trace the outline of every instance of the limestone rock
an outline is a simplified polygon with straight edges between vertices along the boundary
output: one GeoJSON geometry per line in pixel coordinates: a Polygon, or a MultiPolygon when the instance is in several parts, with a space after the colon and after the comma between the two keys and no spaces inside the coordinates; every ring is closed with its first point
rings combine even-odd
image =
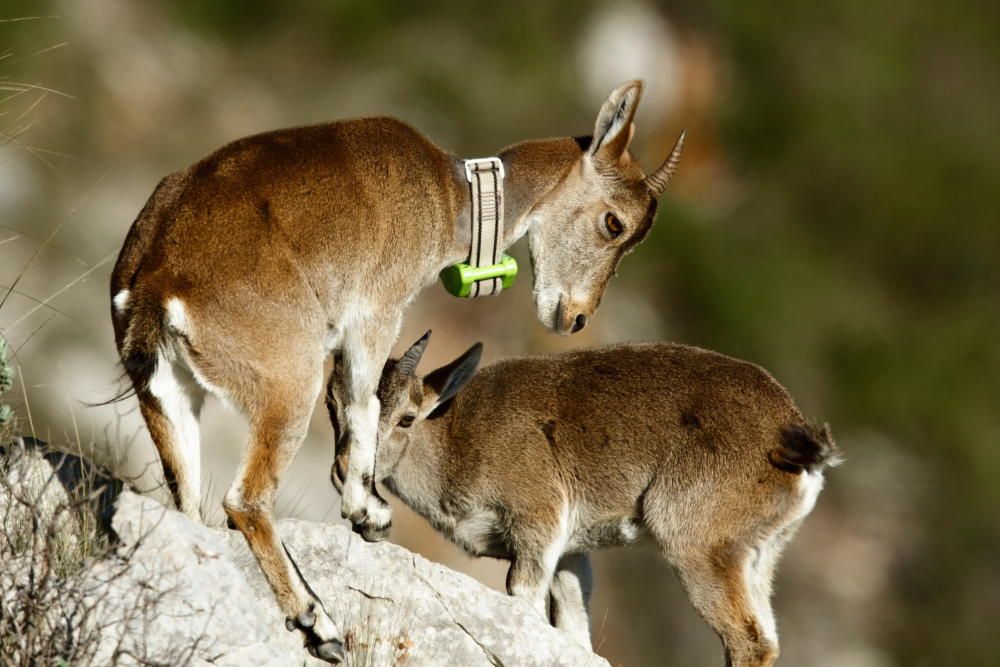
{"type": "MultiPolygon", "coordinates": [[[[562,665],[580,667],[607,665],[604,660],[551,626],[524,602],[488,589],[474,580],[389,543],[369,544],[342,527],[286,519],[278,523],[278,531],[302,573],[347,637],[347,665],[476,666],[562,665]]],[[[127,620],[112,625],[124,633],[110,632],[97,665],[124,647],[150,661],[175,663],[187,659],[197,665],[323,665],[302,649],[299,635],[285,631],[283,615],[239,532],[206,528],[153,501],[126,491],[119,497],[112,523],[119,540],[118,552],[129,561],[128,576],[117,583],[123,592],[104,601],[105,620],[117,613],[127,620]],[[140,590],[156,611],[135,618],[126,612],[141,605],[134,592],[140,590]]]]}

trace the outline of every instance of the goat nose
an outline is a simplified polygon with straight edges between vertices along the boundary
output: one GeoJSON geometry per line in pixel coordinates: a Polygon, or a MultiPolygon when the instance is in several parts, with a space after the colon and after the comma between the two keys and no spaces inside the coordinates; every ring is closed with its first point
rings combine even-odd
{"type": "Polygon", "coordinates": [[[575,319],[573,325],[572,332],[575,333],[581,330],[586,326],[588,319],[586,315],[582,314],[578,314],[575,319]]]}

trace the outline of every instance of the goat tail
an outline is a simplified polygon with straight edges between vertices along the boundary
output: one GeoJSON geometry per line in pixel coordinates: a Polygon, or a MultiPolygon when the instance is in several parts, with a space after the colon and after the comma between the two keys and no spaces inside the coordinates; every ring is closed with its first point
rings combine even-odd
{"type": "Polygon", "coordinates": [[[819,427],[807,423],[792,425],[781,432],[781,444],[767,452],[771,464],[778,469],[793,474],[799,474],[803,472],[820,472],[826,467],[833,467],[843,462],[842,454],[834,442],[828,424],[819,427]]]}
{"type": "Polygon", "coordinates": [[[146,390],[156,367],[159,351],[166,345],[166,328],[164,320],[164,313],[158,302],[153,299],[142,299],[140,294],[130,312],[125,334],[120,351],[123,368],[133,387],[137,392],[146,390]]]}
{"type": "Polygon", "coordinates": [[[167,338],[163,312],[154,299],[142,299],[140,294],[130,295],[128,313],[117,316],[116,327],[121,327],[119,349],[122,371],[119,381],[122,388],[111,398],[97,403],[86,403],[90,408],[113,404],[127,399],[139,392],[147,390],[156,368],[159,352],[166,346],[167,338]]]}

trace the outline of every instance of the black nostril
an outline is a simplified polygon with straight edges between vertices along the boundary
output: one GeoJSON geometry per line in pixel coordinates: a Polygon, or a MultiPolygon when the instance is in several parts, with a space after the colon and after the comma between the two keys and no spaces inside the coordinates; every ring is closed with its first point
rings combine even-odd
{"type": "Polygon", "coordinates": [[[587,320],[587,315],[579,314],[575,319],[573,327],[571,332],[575,333],[581,330],[586,326],[587,320]]]}

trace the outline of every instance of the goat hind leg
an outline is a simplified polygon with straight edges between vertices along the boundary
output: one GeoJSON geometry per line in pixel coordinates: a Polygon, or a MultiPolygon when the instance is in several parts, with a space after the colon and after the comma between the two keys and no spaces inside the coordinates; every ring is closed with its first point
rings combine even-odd
{"type": "Polygon", "coordinates": [[[728,667],[771,667],[778,656],[778,645],[769,603],[763,608],[760,600],[755,598],[753,588],[762,584],[751,579],[757,575],[751,563],[752,551],[748,546],[730,544],[703,549],[686,548],[679,552],[675,551],[670,559],[693,605],[719,636],[725,648],[728,667]]]}
{"type": "Polygon", "coordinates": [[[286,625],[289,630],[300,629],[305,635],[310,653],[329,662],[340,662],[343,658],[343,636],[330,616],[302,578],[275,530],[273,518],[273,505],[278,480],[306,436],[313,395],[303,397],[303,404],[292,409],[282,408],[280,401],[272,401],[270,410],[252,420],[252,437],[237,478],[226,495],[223,505],[230,520],[242,533],[277,599],[280,608],[286,615],[286,625]]]}
{"type": "Polygon", "coordinates": [[[164,478],[177,508],[196,522],[201,522],[200,501],[200,452],[198,420],[205,392],[197,385],[190,371],[179,363],[161,354],[157,360],[157,364],[148,388],[137,392],[140,409],[152,439],[160,457],[164,478]]]}
{"type": "Polygon", "coordinates": [[[533,531],[525,520],[513,522],[520,526],[519,530],[520,536],[514,540],[513,549],[514,553],[507,577],[507,590],[510,595],[524,599],[544,617],[549,619],[549,596],[557,566],[563,557],[567,541],[567,518],[564,511],[560,517],[552,517],[552,524],[536,524],[533,531]]]}
{"type": "Polygon", "coordinates": [[[507,578],[507,590],[509,595],[523,599],[542,616],[547,616],[548,594],[552,573],[546,573],[545,568],[540,559],[525,556],[519,554],[512,559],[507,578]]]}

